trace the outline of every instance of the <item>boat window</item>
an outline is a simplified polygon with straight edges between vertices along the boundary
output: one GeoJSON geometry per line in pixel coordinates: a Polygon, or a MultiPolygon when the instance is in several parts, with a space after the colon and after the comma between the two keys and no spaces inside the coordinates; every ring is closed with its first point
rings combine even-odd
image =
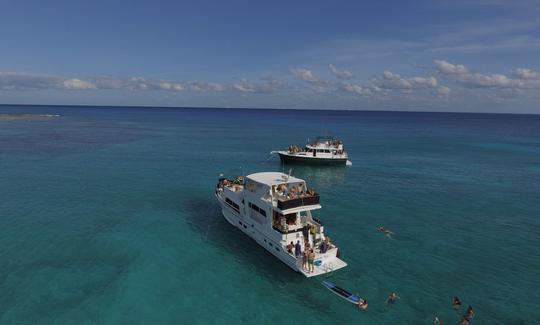
{"type": "Polygon", "coordinates": [[[250,202],[249,203],[249,207],[252,209],[265,217],[266,217],[266,213],[265,210],[264,210],[260,208],[254,204],[250,202]]]}
{"type": "Polygon", "coordinates": [[[227,200],[225,200],[227,204],[231,206],[238,211],[239,209],[239,205],[234,202],[228,198],[225,199],[227,200]]]}

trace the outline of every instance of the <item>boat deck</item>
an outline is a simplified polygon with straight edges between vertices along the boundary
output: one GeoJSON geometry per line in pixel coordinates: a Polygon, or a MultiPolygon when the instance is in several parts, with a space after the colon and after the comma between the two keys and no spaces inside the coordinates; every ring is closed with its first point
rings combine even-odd
{"type": "Polygon", "coordinates": [[[347,266],[347,263],[337,257],[330,257],[332,258],[325,259],[323,263],[321,265],[317,266],[314,267],[314,272],[312,273],[308,273],[307,271],[300,269],[300,271],[303,275],[307,277],[311,277],[318,276],[323,274],[332,272],[347,266]]]}

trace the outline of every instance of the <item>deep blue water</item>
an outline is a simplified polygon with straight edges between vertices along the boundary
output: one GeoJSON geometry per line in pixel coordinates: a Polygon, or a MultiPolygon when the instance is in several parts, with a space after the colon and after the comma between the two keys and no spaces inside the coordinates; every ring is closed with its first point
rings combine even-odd
{"type": "Polygon", "coordinates": [[[457,295],[477,311],[472,324],[534,324],[540,317],[540,116],[522,115],[268,110],[0,106],[0,113],[12,112],[62,115],[42,121],[0,121],[0,323],[90,323],[233,324],[240,323],[351,324],[431,324],[435,314],[447,324],[456,324],[464,308],[457,313],[450,308],[451,297],[457,295]],[[350,266],[329,276],[306,279],[286,267],[222,219],[212,189],[220,172],[230,176],[255,172],[284,170],[277,159],[270,158],[269,151],[304,142],[325,131],[343,139],[354,166],[335,168],[293,166],[293,174],[304,179],[322,195],[323,208],[319,214],[327,232],[341,248],[343,258],[350,266]],[[326,278],[370,301],[368,310],[360,311],[323,288],[320,282],[326,278]],[[383,301],[392,290],[402,298],[395,305],[386,306],[383,301]],[[382,225],[396,232],[390,240],[375,229],[382,225]]]}

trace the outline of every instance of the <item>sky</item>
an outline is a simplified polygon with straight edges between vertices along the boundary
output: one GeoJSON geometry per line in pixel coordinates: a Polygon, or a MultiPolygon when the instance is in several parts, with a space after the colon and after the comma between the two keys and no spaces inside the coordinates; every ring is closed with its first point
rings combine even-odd
{"type": "Polygon", "coordinates": [[[122,105],[153,106],[379,110],[540,113],[540,0],[487,0],[331,1],[236,1],[142,1],[62,1],[0,0],[0,104],[122,105]]]}

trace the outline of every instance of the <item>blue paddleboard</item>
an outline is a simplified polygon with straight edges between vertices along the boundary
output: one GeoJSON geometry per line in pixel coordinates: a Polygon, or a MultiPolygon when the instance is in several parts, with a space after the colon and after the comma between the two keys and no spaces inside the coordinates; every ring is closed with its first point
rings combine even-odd
{"type": "Polygon", "coordinates": [[[360,298],[344,289],[339,287],[332,283],[327,281],[322,281],[323,286],[324,286],[331,291],[349,302],[354,304],[358,304],[360,298]]]}

